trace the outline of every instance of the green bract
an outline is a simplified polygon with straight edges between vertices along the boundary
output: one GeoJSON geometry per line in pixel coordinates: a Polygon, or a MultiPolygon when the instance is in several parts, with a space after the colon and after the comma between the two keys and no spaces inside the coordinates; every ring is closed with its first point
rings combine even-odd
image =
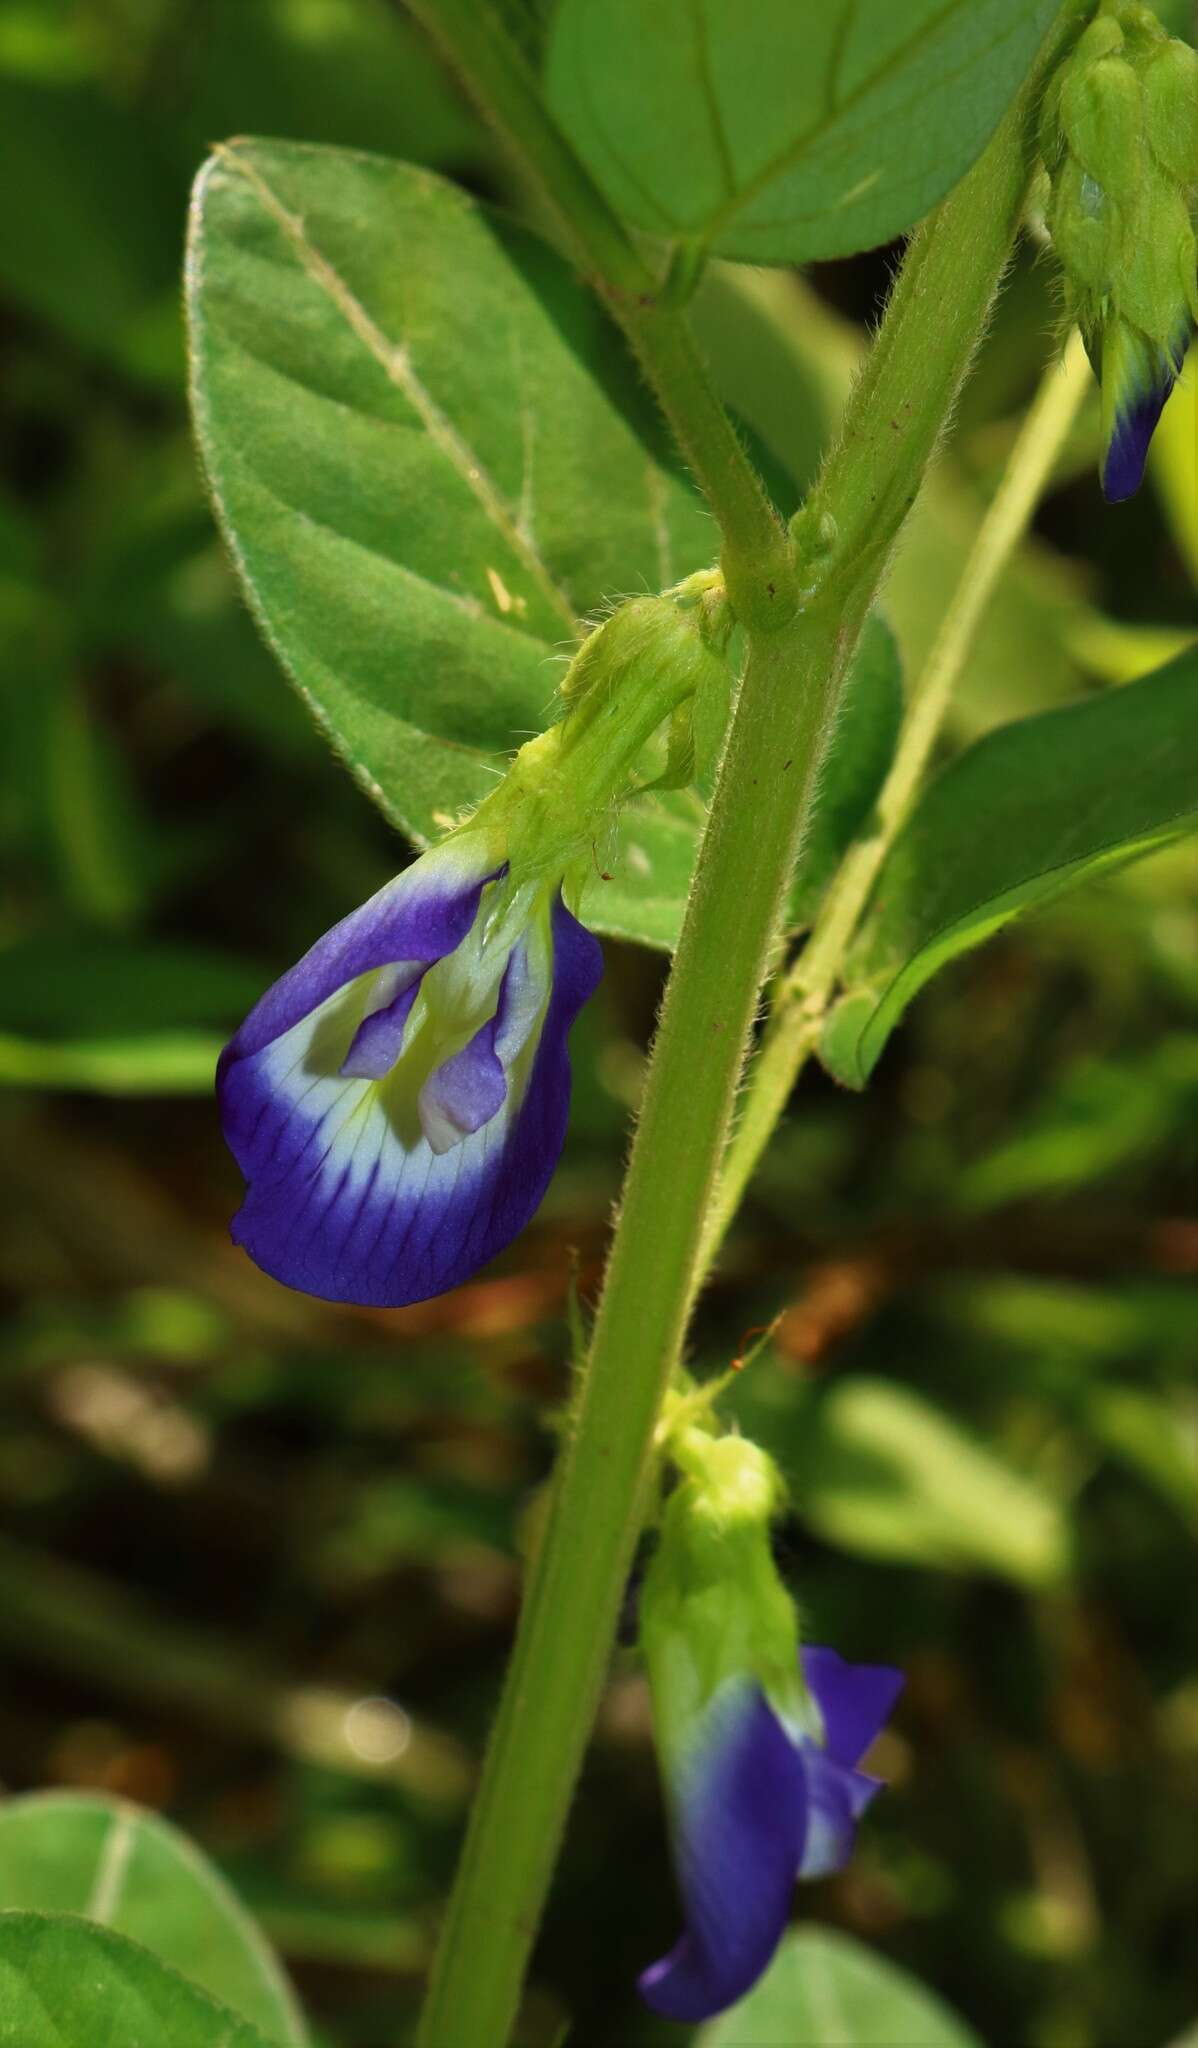
{"type": "Polygon", "coordinates": [[[785,1499],[781,1476],[764,1450],[734,1434],[716,1438],[703,1428],[689,1427],[678,1430],[668,1446],[683,1475],[665,1504],[658,1541],[640,1596],[641,1641],[648,1667],[662,1749],[684,1744],[701,1712],[727,1682],[755,1679],[780,1711],[798,1719],[804,1709],[795,1607],[779,1578],[770,1547],[770,1523],[785,1499]]]}
{"type": "Polygon", "coordinates": [[[1149,9],[1120,3],[1094,19],[1049,86],[1040,117],[1040,148],[1051,181],[1047,222],[1065,277],[1069,312],[1077,319],[1101,382],[1109,480],[1113,457],[1116,498],[1133,488],[1155,420],[1185,354],[1192,322],[1198,317],[1198,251],[1193,222],[1198,176],[1198,55],[1188,44],[1169,39],[1149,9]]]}

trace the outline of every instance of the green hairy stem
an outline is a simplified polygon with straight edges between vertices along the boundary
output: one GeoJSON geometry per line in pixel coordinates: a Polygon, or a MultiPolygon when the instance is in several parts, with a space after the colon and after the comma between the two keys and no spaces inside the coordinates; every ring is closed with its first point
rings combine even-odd
{"type": "Polygon", "coordinates": [[[624,327],[723,533],[723,578],[747,643],[744,673],[662,1013],[588,1360],[559,1466],[420,2030],[421,2048],[501,2048],[510,2036],[523,1976],[605,1670],[632,1551],[650,1503],[658,1412],[681,1350],[709,1210],[752,1024],[845,676],[896,538],[951,411],[1013,244],[1027,185],[1036,81],[1029,82],[977,165],[914,237],[876,342],[814,494],[787,537],[705,375],[683,314],[655,304],[653,278],[541,104],[534,81],[480,0],[415,0],[414,6],[554,211],[567,243],[624,327]]]}
{"type": "Polygon", "coordinates": [[[1002,482],[986,514],[924,668],[912,691],[893,763],[877,802],[873,832],[850,848],[828,892],[808,943],[782,986],[744,1098],[716,1191],[707,1212],[695,1289],[702,1284],[804,1064],[817,1045],[829,999],[884,860],[912,808],[981,617],[1001,575],[1025,531],[1089,385],[1090,372],[1081,336],[1074,328],[1061,358],[1050,363],[1011,453],[1002,482]]]}

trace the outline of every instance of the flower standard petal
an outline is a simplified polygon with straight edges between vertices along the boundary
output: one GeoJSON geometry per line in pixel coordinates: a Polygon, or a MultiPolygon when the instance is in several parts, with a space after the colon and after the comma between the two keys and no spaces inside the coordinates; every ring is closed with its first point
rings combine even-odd
{"type": "Polygon", "coordinates": [[[806,1820],[807,1790],[799,1750],[758,1686],[739,1687],[712,1703],[693,1756],[677,1775],[675,1795],[675,1850],[686,1915],[686,1930],[670,1954],[644,1971],[638,1981],[640,1993],[653,2010],[675,2020],[697,2022],[713,2015],[741,1998],[769,1963],[787,1924],[806,1820]]]}

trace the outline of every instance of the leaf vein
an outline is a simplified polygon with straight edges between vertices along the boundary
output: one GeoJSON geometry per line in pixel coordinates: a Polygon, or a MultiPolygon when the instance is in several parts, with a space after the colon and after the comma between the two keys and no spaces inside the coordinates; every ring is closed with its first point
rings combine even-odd
{"type": "Polygon", "coordinates": [[[573,634],[579,629],[573,607],[536,551],[481,460],[418,374],[406,344],[392,342],[308,235],[302,220],[290,212],[254,165],[237,149],[224,146],[217,152],[225,166],[244,179],[290,243],[303,269],[322,291],[416,413],[435,445],[469,488],[492,523],[501,532],[573,634]]]}

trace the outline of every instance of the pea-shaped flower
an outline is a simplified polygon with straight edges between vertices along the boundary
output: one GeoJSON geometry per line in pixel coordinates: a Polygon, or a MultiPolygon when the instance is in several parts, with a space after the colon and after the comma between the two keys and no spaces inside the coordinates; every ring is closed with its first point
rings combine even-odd
{"type": "Polygon", "coordinates": [[[688,716],[693,699],[726,690],[727,611],[718,575],[705,571],[660,597],[629,601],[587,639],[565,677],[563,719],[519,750],[505,778],[468,820],[319,940],[260,1000],[220,1058],[216,1085],[225,1135],[249,1185],[232,1233],[264,1270],[289,1285],[327,1299],[379,1306],[402,1306],[449,1290],[507,1245],[531,1218],[545,1191],[564,1141],[570,1094],[569,1029],[602,975],[602,949],[574,913],[601,837],[630,786],[630,769],[664,721],[688,716]]]}
{"type": "Polygon", "coordinates": [[[602,948],[568,910],[555,883],[513,886],[486,833],[464,831],[427,853],[324,936],[258,1003],[221,1057],[217,1091],[227,1140],[249,1184],[232,1233],[262,1268],[286,1284],[328,1299],[395,1307],[454,1287],[521,1231],[541,1201],[564,1140],[570,1095],[569,1028],[602,974],[602,948]]]}
{"type": "Polygon", "coordinates": [[[686,1926],[674,1948],[639,1977],[640,1993],[654,2010],[677,2021],[698,2022],[738,2001],[766,1968],[788,1924],[795,1882],[839,1870],[851,1854],[856,1824],[881,1782],[857,1768],[901,1690],[902,1675],[891,1667],[847,1664],[831,1649],[798,1646],[794,1606],[777,1576],[767,1528],[781,1493],[777,1474],[762,1451],[736,1437],[712,1438],[694,1430],[680,1448],[688,1475],[671,1495],[641,1598],[641,1624],[686,1926]]]}

